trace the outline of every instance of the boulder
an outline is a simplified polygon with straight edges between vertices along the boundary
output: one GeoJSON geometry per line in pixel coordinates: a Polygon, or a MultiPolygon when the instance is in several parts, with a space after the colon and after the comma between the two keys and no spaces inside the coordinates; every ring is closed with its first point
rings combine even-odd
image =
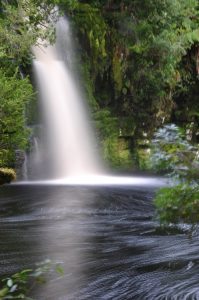
{"type": "Polygon", "coordinates": [[[7,183],[9,183],[14,180],[16,180],[16,173],[14,169],[8,168],[0,168],[0,185],[7,183]]]}

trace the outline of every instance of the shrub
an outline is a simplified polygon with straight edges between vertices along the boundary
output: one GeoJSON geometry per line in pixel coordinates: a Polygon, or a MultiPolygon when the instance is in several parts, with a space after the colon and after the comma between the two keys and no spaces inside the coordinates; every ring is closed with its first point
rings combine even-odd
{"type": "Polygon", "coordinates": [[[174,124],[169,124],[161,128],[156,132],[153,141],[153,149],[151,159],[154,169],[160,171],[165,171],[169,174],[171,178],[178,178],[178,182],[182,183],[172,187],[161,188],[157,193],[154,201],[159,217],[161,223],[176,223],[180,222],[193,223],[199,222],[199,187],[198,183],[199,173],[199,164],[198,149],[189,143],[179,128],[174,124]]]}
{"type": "Polygon", "coordinates": [[[153,168],[158,171],[163,171],[168,172],[170,176],[174,176],[180,178],[185,178],[188,180],[197,179],[199,176],[198,153],[198,149],[192,145],[186,140],[179,127],[174,124],[169,124],[161,128],[156,132],[152,141],[152,152],[151,161],[153,168]]]}
{"type": "Polygon", "coordinates": [[[192,186],[185,184],[180,184],[173,187],[166,187],[162,188],[157,192],[155,200],[154,200],[158,215],[161,223],[165,224],[166,223],[177,223],[181,222],[190,223],[194,223],[199,222],[199,185],[192,186]]]}
{"type": "Polygon", "coordinates": [[[9,168],[0,168],[0,184],[10,183],[11,181],[16,180],[16,173],[13,169],[9,168]]]}
{"type": "Polygon", "coordinates": [[[5,278],[0,281],[0,300],[13,299],[19,299],[34,300],[28,296],[32,291],[32,290],[36,284],[45,284],[46,282],[51,280],[53,276],[57,274],[57,275],[62,276],[64,275],[64,270],[61,264],[53,262],[47,258],[45,261],[38,263],[36,269],[25,269],[10,276],[5,278]]]}

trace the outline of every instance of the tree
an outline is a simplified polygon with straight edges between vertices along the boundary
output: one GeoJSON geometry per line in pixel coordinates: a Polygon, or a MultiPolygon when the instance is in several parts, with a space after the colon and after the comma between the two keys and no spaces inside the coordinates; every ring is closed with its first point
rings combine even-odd
{"type": "Polygon", "coordinates": [[[0,50],[1,58],[7,62],[11,60],[17,66],[24,63],[29,59],[30,64],[31,51],[31,47],[39,42],[39,40],[49,40],[51,43],[55,37],[54,26],[54,22],[58,16],[57,12],[54,10],[54,6],[47,1],[18,0],[13,3],[13,1],[2,1],[2,7],[0,17],[0,36],[1,46],[0,50]]]}
{"type": "Polygon", "coordinates": [[[56,11],[52,12],[54,5],[47,1],[18,0],[13,2],[8,0],[1,3],[0,20],[0,60],[1,64],[0,69],[0,166],[14,166],[16,149],[25,149],[28,141],[28,131],[25,126],[26,120],[25,108],[27,103],[33,96],[33,89],[30,81],[27,75],[29,66],[32,59],[31,51],[31,46],[38,44],[40,40],[47,40],[51,43],[54,39],[54,22],[58,15],[56,11]],[[22,69],[26,71],[22,76],[22,69]]]}
{"type": "Polygon", "coordinates": [[[13,166],[15,158],[15,149],[25,149],[27,143],[28,131],[25,126],[25,106],[29,99],[32,97],[33,93],[32,86],[28,78],[20,79],[19,80],[17,72],[13,76],[9,76],[3,71],[5,70],[0,69],[0,165],[3,166],[9,165],[13,166]]]}

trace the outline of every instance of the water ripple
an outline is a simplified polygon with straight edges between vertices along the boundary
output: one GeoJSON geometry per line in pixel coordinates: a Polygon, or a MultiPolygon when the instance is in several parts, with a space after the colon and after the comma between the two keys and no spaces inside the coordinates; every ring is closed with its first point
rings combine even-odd
{"type": "Polygon", "coordinates": [[[0,189],[1,204],[0,219],[0,272],[2,276],[30,266],[46,257],[55,260],[62,261],[65,272],[64,276],[52,278],[46,285],[35,291],[35,299],[40,300],[107,300],[111,299],[116,300],[186,300],[199,299],[199,228],[181,224],[177,227],[173,226],[163,229],[159,225],[154,219],[154,210],[152,202],[154,191],[148,188],[140,190],[136,188],[132,189],[115,187],[88,188],[84,187],[50,187],[46,186],[39,189],[33,186],[13,186],[0,189]]]}

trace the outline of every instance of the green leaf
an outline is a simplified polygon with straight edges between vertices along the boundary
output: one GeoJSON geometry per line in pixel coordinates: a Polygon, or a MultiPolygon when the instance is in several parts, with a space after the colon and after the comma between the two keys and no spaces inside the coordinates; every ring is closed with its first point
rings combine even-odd
{"type": "Polygon", "coordinates": [[[56,272],[63,276],[64,274],[64,270],[62,266],[58,265],[56,267],[56,272]]]}
{"type": "Polygon", "coordinates": [[[8,288],[6,287],[0,290],[0,300],[4,300],[3,299],[2,297],[6,296],[8,292],[8,288]]]}

